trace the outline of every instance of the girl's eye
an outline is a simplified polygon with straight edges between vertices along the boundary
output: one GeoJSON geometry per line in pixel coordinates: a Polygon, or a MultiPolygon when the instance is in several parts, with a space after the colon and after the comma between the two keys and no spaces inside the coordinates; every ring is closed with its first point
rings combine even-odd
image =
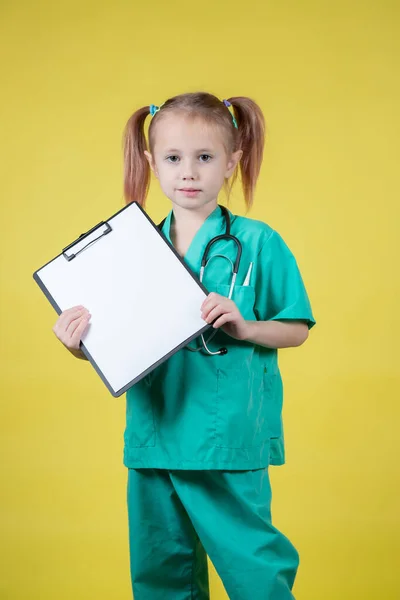
{"type": "MultiPolygon", "coordinates": [[[[200,161],[205,163],[210,162],[212,158],[210,155],[206,154],[203,154],[199,156],[200,160],[200,161]]],[[[166,158],[167,161],[175,164],[180,160],[178,156],[176,155],[171,155],[167,157],[166,158]]]]}

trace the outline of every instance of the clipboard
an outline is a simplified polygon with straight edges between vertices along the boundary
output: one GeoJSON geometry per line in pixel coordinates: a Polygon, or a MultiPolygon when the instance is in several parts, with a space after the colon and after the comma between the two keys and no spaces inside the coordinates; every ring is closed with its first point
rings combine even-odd
{"type": "Polygon", "coordinates": [[[64,248],[59,255],[34,272],[33,278],[58,314],[73,306],[84,305],[92,315],[88,328],[82,338],[80,348],[114,397],[118,397],[162,363],[211,327],[201,319],[200,306],[209,293],[139,204],[133,201],[105,221],[100,222],[64,248]]]}

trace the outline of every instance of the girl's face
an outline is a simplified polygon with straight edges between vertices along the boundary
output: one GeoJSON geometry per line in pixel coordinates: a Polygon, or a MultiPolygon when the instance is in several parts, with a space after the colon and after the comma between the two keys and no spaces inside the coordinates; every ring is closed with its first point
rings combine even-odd
{"type": "Polygon", "coordinates": [[[216,206],[218,194],[225,180],[231,176],[242,155],[241,149],[228,156],[222,140],[221,131],[217,128],[204,122],[201,118],[195,118],[171,113],[160,119],[155,128],[153,155],[146,151],[145,154],[151,168],[160,182],[162,190],[174,205],[182,208],[196,210],[208,205],[216,206]]]}

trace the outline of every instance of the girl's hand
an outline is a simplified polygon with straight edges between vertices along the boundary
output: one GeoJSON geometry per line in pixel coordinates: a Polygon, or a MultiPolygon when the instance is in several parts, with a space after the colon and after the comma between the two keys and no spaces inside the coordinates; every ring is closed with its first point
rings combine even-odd
{"type": "Polygon", "coordinates": [[[229,299],[213,292],[208,295],[201,307],[202,317],[207,323],[211,323],[217,319],[213,325],[214,328],[222,327],[223,331],[232,337],[238,340],[243,340],[247,339],[248,333],[248,326],[235,303],[229,299]]]}
{"type": "Polygon", "coordinates": [[[87,309],[82,306],[76,306],[62,312],[59,317],[53,328],[53,331],[56,336],[70,352],[76,356],[81,357],[80,342],[82,337],[88,326],[91,315],[87,309]]]}

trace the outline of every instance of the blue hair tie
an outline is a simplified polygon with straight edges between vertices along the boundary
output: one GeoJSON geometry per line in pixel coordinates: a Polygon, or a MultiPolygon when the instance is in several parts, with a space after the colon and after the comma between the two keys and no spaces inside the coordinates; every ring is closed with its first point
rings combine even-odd
{"type": "Polygon", "coordinates": [[[228,109],[231,114],[232,119],[234,127],[237,129],[238,129],[238,126],[237,121],[234,115],[229,108],[230,107],[232,106],[230,102],[228,100],[224,99],[223,102],[224,104],[228,109]]]}
{"type": "Polygon", "coordinates": [[[164,103],[159,106],[152,104],[150,105],[149,110],[150,108],[150,113],[152,117],[159,111],[164,104],[164,103]]]}

